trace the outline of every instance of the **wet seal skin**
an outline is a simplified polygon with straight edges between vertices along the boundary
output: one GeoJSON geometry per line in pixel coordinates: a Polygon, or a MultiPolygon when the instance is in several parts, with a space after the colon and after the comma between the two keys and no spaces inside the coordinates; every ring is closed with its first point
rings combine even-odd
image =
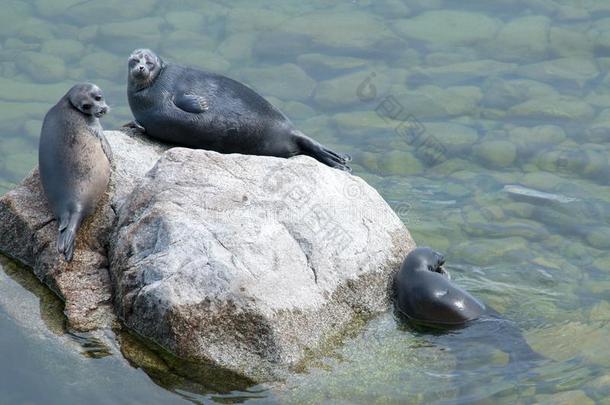
{"type": "Polygon", "coordinates": [[[469,352],[466,348],[471,346],[473,342],[479,342],[484,345],[498,349],[508,354],[510,362],[526,370],[544,358],[533,351],[515,323],[504,318],[498,313],[452,282],[444,268],[445,260],[444,256],[428,247],[418,247],[408,254],[394,280],[394,304],[399,319],[412,326],[415,330],[427,333],[440,344],[451,347],[459,361],[466,360],[469,352]]]}
{"type": "Polygon", "coordinates": [[[400,312],[414,321],[434,325],[462,325],[469,321],[477,319],[486,311],[486,306],[460,287],[452,283],[443,267],[445,260],[441,254],[427,247],[420,247],[415,249],[406,257],[396,278],[396,289],[397,297],[396,304],[400,312]]]}
{"type": "Polygon", "coordinates": [[[39,169],[42,184],[47,201],[58,223],[57,249],[69,263],[73,259],[76,234],[83,220],[95,210],[97,203],[106,191],[110,177],[111,150],[104,136],[99,120],[109,110],[102,92],[98,86],[88,83],[74,85],[47,113],[43,122],[39,146],[39,169]]]}
{"type": "Polygon", "coordinates": [[[287,158],[298,155],[308,155],[329,166],[348,171],[349,156],[332,151],[299,131],[284,114],[253,90],[241,83],[224,76],[165,62],[150,49],[136,49],[128,59],[128,101],[135,120],[125,125],[138,132],[168,143],[191,148],[212,150],[223,153],[236,153],[282,157],[287,158]]]}

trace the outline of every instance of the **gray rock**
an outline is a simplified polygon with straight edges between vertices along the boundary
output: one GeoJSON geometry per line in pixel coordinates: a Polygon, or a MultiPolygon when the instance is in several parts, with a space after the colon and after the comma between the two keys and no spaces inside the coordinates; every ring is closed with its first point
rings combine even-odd
{"type": "Polygon", "coordinates": [[[66,312],[72,328],[86,330],[112,326],[118,316],[129,328],[181,357],[218,366],[259,381],[279,376],[304,359],[305,355],[332,337],[340,335],[356,317],[372,315],[388,309],[390,277],[414,243],[404,225],[379,194],[358,177],[330,168],[304,155],[290,159],[232,154],[224,155],[207,151],[165,147],[118,132],[105,132],[114,154],[114,168],[109,193],[79,233],[74,262],[66,264],[55,251],[56,225],[46,205],[37,172],[0,199],[0,250],[32,268],[38,277],[66,301],[66,312]]]}
{"type": "Polygon", "coordinates": [[[335,75],[362,68],[366,66],[367,62],[365,59],[339,56],[331,56],[327,55],[310,53],[301,55],[297,59],[297,63],[313,76],[318,77],[322,77],[330,75],[335,75]]]}
{"type": "Polygon", "coordinates": [[[204,19],[203,15],[189,11],[171,11],[165,15],[165,19],[170,26],[174,30],[184,30],[196,32],[200,31],[204,25],[204,19]]]}
{"type": "Polygon", "coordinates": [[[439,85],[445,84],[450,85],[477,80],[491,76],[505,75],[511,73],[517,68],[517,64],[499,62],[491,60],[479,60],[475,61],[463,62],[443,66],[422,68],[418,67],[413,70],[408,81],[425,81],[439,85]]]}
{"type": "Polygon", "coordinates": [[[83,55],[85,47],[78,41],[70,39],[51,39],[44,42],[41,47],[41,51],[44,53],[54,55],[61,58],[65,60],[74,61],[79,59],[83,55]]]}
{"type": "Polygon", "coordinates": [[[4,39],[8,36],[14,35],[15,31],[19,29],[27,18],[31,13],[31,6],[25,2],[21,1],[7,0],[9,1],[3,2],[2,12],[0,15],[0,34],[4,39]]]}
{"type": "Polygon", "coordinates": [[[249,33],[243,33],[239,33],[233,34],[224,39],[222,43],[219,44],[217,51],[226,59],[230,61],[247,61],[252,55],[252,48],[256,38],[249,33]]]}
{"type": "MultiPolygon", "coordinates": [[[[98,78],[102,78],[110,80],[123,81],[126,74],[126,57],[122,58],[113,53],[101,50],[88,54],[80,59],[80,66],[86,73],[88,77],[93,77],[99,80],[98,78]]],[[[107,89],[103,89],[108,93],[107,89]]]]}
{"type": "MultiPolygon", "coordinates": [[[[91,21],[93,15],[98,24],[112,22],[122,22],[128,25],[130,21],[134,22],[153,11],[158,9],[157,4],[157,0],[140,0],[127,2],[123,0],[89,1],[79,1],[71,5],[69,0],[62,0],[62,2],[67,4],[56,8],[57,11],[61,10],[61,13],[56,14],[77,25],[84,25],[91,21]]],[[[40,0],[40,1],[48,4],[49,0],[40,0]]],[[[153,47],[147,43],[146,46],[153,47]]],[[[139,44],[140,47],[144,45],[139,44]]]]}
{"type": "Polygon", "coordinates": [[[501,21],[487,16],[484,14],[450,10],[436,10],[423,13],[414,18],[397,20],[394,25],[395,30],[400,34],[408,38],[440,46],[471,45],[473,46],[490,41],[502,25],[501,21]]]}
{"type": "Polygon", "coordinates": [[[550,19],[545,16],[527,16],[512,20],[503,26],[498,33],[493,48],[493,55],[501,60],[514,61],[524,61],[539,60],[545,57],[548,52],[550,19]]]}
{"type": "Polygon", "coordinates": [[[263,94],[270,95],[287,100],[307,100],[312,93],[317,83],[310,77],[298,66],[294,64],[281,64],[283,65],[270,66],[263,68],[250,68],[242,69],[239,73],[240,79],[257,89],[263,94]]]}
{"type": "Polygon", "coordinates": [[[483,95],[483,104],[488,107],[492,107],[504,109],[513,105],[527,101],[534,98],[550,96],[557,96],[555,89],[549,85],[538,81],[521,79],[511,80],[507,80],[497,77],[493,77],[485,81],[483,95]]]}
{"type": "Polygon", "coordinates": [[[230,68],[230,63],[216,52],[210,51],[203,49],[181,48],[164,48],[164,56],[167,55],[166,59],[170,62],[215,72],[224,73],[230,68]]]}
{"type": "Polygon", "coordinates": [[[101,25],[99,29],[97,41],[101,47],[108,49],[110,51],[120,53],[128,56],[131,51],[136,48],[141,48],[143,44],[152,49],[157,49],[161,38],[161,28],[166,21],[159,17],[145,17],[147,18],[133,19],[123,22],[114,22],[101,25]]]}
{"type": "Polygon", "coordinates": [[[507,118],[535,119],[546,119],[558,121],[562,120],[575,122],[577,121],[584,122],[589,121],[593,118],[595,111],[589,104],[574,97],[562,96],[556,97],[544,97],[536,98],[514,106],[510,108],[506,115],[507,118]]]}
{"type": "MultiPolygon", "coordinates": [[[[390,94],[396,98],[404,109],[406,114],[410,114],[421,120],[451,116],[469,115],[476,111],[483,96],[480,88],[473,86],[455,86],[443,88],[438,86],[430,85],[425,85],[412,90],[408,86],[400,85],[391,86],[390,94]]],[[[380,98],[380,104],[384,100],[380,98]]]]}
{"type": "Polygon", "coordinates": [[[523,66],[517,70],[517,74],[530,79],[553,83],[559,82],[568,86],[576,88],[581,88],[588,82],[594,79],[598,76],[599,72],[593,60],[589,59],[575,58],[561,58],[523,66]]]}
{"type": "MultiPolygon", "coordinates": [[[[268,57],[283,58],[311,52],[318,52],[339,55],[360,57],[364,55],[389,54],[396,54],[401,52],[406,48],[403,40],[396,36],[384,22],[384,20],[372,14],[358,11],[346,12],[334,12],[326,11],[322,13],[319,12],[304,14],[286,20],[280,24],[275,24],[271,27],[258,30],[261,31],[256,42],[254,54],[263,60],[268,57]]],[[[253,18],[248,14],[247,19],[253,18]]]]}
{"type": "Polygon", "coordinates": [[[392,83],[392,79],[389,75],[366,71],[360,71],[340,76],[327,80],[318,83],[313,98],[316,103],[321,107],[325,109],[336,109],[350,107],[363,104],[368,101],[372,101],[388,92],[392,83]]]}
{"type": "Polygon", "coordinates": [[[414,243],[402,223],[376,192],[360,179],[322,165],[307,156],[286,160],[276,158],[219,154],[212,152],[176,148],[167,152],[137,187],[120,210],[111,248],[111,270],[116,281],[116,309],[127,326],[144,336],[151,338],[180,357],[212,361],[216,364],[255,379],[264,379],[276,375],[279,369],[298,364],[307,351],[332,334],[336,333],[357,315],[373,314],[388,308],[386,289],[390,274],[414,243]]]}
{"type": "Polygon", "coordinates": [[[593,43],[590,37],[578,30],[559,27],[551,27],[549,36],[550,40],[550,46],[553,53],[562,57],[574,57],[586,59],[591,59],[593,56],[593,43]]]}
{"type": "Polygon", "coordinates": [[[49,83],[60,81],[64,79],[66,72],[66,68],[63,60],[56,56],[48,54],[33,52],[24,52],[17,56],[16,62],[18,69],[19,69],[25,72],[36,82],[49,83]]]}

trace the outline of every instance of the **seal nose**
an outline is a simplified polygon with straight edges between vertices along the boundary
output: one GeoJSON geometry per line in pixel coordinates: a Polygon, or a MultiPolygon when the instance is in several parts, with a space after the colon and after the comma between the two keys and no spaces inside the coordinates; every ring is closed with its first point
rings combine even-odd
{"type": "Polygon", "coordinates": [[[100,111],[102,114],[106,114],[108,112],[108,108],[107,106],[103,106],[100,110],[100,111]]]}
{"type": "Polygon", "coordinates": [[[142,72],[144,71],[145,67],[143,65],[139,65],[138,68],[139,71],[142,72]]]}

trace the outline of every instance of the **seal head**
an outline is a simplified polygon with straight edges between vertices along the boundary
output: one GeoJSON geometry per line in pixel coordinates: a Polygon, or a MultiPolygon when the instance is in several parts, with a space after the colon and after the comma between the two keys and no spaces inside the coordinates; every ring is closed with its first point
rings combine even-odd
{"type": "Polygon", "coordinates": [[[413,321],[434,325],[461,325],[480,317],[487,310],[483,304],[467,292],[451,282],[443,266],[445,262],[443,255],[427,247],[421,247],[415,249],[407,255],[395,279],[396,301],[397,309],[413,321]]]}
{"type": "Polygon", "coordinates": [[[160,57],[150,50],[148,49],[137,49],[133,51],[128,60],[128,67],[129,83],[138,89],[142,89],[150,86],[159,75],[164,65],[160,57]]]}
{"type": "Polygon", "coordinates": [[[109,108],[105,101],[103,94],[100,88],[94,84],[88,83],[82,83],[73,86],[66,95],[71,105],[82,113],[89,116],[93,116],[97,118],[101,117],[109,111],[109,108]]]}

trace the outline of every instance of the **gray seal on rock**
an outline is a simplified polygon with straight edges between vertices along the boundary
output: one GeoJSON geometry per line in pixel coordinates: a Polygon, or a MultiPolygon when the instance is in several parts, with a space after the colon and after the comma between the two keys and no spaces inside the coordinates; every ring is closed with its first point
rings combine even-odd
{"type": "Polygon", "coordinates": [[[73,86],[46,114],[43,122],[39,146],[39,170],[44,193],[51,209],[58,222],[58,231],[57,246],[58,252],[63,254],[66,261],[72,261],[76,234],[83,220],[95,210],[98,202],[105,192],[109,183],[111,168],[111,150],[104,136],[99,120],[108,110],[101,90],[94,84],[82,83],[73,86]]]}
{"type": "Polygon", "coordinates": [[[128,101],[135,120],[126,125],[153,138],[180,146],[217,151],[223,153],[236,153],[272,156],[287,158],[297,155],[308,155],[329,166],[348,171],[349,156],[334,152],[300,132],[283,113],[246,85],[224,76],[166,62],[149,49],[136,49],[128,59],[128,101]]]}

